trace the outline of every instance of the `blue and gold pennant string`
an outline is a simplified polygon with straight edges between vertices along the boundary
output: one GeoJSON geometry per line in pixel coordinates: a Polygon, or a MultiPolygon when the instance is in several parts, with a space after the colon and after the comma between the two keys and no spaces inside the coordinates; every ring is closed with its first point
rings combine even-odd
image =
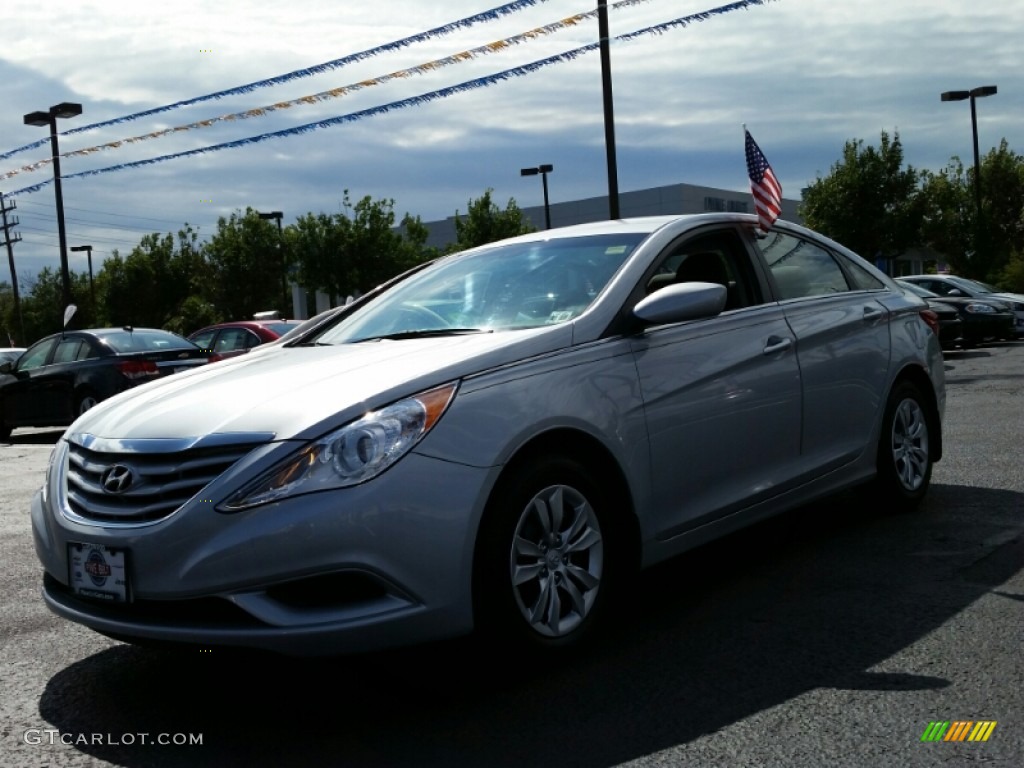
{"type": "MultiPolygon", "coordinates": [[[[71,129],[60,134],[64,136],[76,134],[95,129],[136,120],[145,117],[204,102],[246,93],[334,70],[385,53],[396,51],[414,44],[446,36],[456,31],[498,19],[550,0],[516,0],[505,4],[411,36],[317,65],[235,87],[180,101],[116,118],[71,129]]],[[[0,154],[0,161],[20,153],[45,145],[50,140],[46,138],[0,154]]]]}
{"type": "MultiPolygon", "coordinates": [[[[271,139],[304,134],[318,129],[357,121],[362,119],[432,102],[454,95],[491,86],[510,79],[524,76],[555,64],[571,61],[600,47],[600,40],[586,45],[549,57],[486,76],[379,106],[290,128],[209,146],[77,173],[63,175],[64,180],[107,173],[264,142],[271,139]]],[[[616,37],[617,41],[632,40],[644,35],[661,34],[671,29],[684,27],[733,11],[766,4],[773,0],[738,0],[727,5],[685,16],[616,37]]],[[[11,196],[33,193],[53,182],[51,178],[7,194],[11,196]]],[[[66,154],[71,156],[85,152],[81,151],[66,154]]],[[[628,2],[641,2],[645,0],[624,0],[628,2]]],[[[217,119],[212,119],[203,123],[214,123],[217,119]]]]}

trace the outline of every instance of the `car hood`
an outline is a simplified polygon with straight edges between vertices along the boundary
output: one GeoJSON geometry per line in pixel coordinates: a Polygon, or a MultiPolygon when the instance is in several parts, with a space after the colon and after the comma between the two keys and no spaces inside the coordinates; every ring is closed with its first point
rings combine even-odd
{"type": "Polygon", "coordinates": [[[425,389],[468,375],[569,345],[572,337],[571,323],[564,326],[519,331],[309,347],[274,346],[146,384],[113,397],[84,414],[68,429],[68,435],[84,435],[112,440],[181,439],[237,433],[271,433],[278,439],[312,439],[369,410],[425,389]]]}
{"type": "Polygon", "coordinates": [[[989,294],[995,299],[1006,302],[1024,303],[1024,295],[1015,293],[1003,292],[989,294]]]}

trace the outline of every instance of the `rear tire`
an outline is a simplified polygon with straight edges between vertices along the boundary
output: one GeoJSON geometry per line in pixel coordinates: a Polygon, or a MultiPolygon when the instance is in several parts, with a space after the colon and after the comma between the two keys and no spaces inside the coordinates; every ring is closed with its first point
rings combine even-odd
{"type": "Polygon", "coordinates": [[[907,380],[897,384],[890,394],[884,414],[878,448],[876,488],[880,501],[899,511],[910,511],[916,508],[927,492],[933,468],[931,436],[931,428],[934,423],[930,405],[918,388],[907,380]]]}
{"type": "Polygon", "coordinates": [[[487,508],[478,539],[474,568],[474,607],[477,626],[488,641],[514,645],[519,650],[547,653],[576,646],[591,635],[605,612],[624,561],[619,555],[620,537],[609,535],[613,527],[610,505],[612,497],[602,483],[574,459],[542,455],[511,471],[496,487],[487,508]]]}
{"type": "Polygon", "coordinates": [[[78,418],[100,402],[95,395],[90,391],[84,390],[76,396],[75,405],[74,418],[78,418]]]}

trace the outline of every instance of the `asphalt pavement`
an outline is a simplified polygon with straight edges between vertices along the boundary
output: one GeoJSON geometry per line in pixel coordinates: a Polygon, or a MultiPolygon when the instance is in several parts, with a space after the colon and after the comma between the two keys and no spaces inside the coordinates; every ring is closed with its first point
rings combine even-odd
{"type": "Polygon", "coordinates": [[[27,509],[59,430],[16,430],[10,443],[0,443],[0,670],[0,765],[30,768],[78,766],[348,766],[437,768],[671,766],[933,766],[1024,765],[1024,395],[1024,341],[947,355],[946,457],[936,467],[931,491],[919,512],[892,517],[851,492],[769,521],[646,572],[619,619],[593,648],[540,665],[458,641],[394,653],[332,660],[300,661],[254,654],[178,653],[122,645],[51,615],[39,597],[40,574],[31,539],[27,509]],[[935,723],[993,723],[986,741],[921,740],[935,723]]]}

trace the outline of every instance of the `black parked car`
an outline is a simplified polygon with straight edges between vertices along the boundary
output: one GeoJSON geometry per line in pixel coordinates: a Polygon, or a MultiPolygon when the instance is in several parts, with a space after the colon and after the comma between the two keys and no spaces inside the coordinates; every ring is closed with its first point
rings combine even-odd
{"type": "Polygon", "coordinates": [[[964,344],[963,333],[963,321],[957,308],[943,301],[940,296],[911,283],[900,283],[901,287],[908,292],[925,300],[929,308],[937,315],[939,324],[939,339],[941,347],[945,350],[954,349],[964,344]]]}
{"type": "Polygon", "coordinates": [[[98,402],[136,385],[208,362],[212,353],[175,334],[157,329],[125,327],[66,331],[46,337],[30,347],[16,360],[0,363],[0,439],[7,439],[14,428],[28,426],[65,426],[98,402]]]}
{"type": "Polygon", "coordinates": [[[999,339],[1010,339],[1014,337],[1015,316],[1008,306],[1000,301],[964,296],[940,295],[915,282],[900,278],[896,281],[906,289],[927,301],[933,310],[936,304],[944,304],[955,309],[962,321],[961,333],[963,338],[963,346],[971,346],[988,341],[999,339]]]}

